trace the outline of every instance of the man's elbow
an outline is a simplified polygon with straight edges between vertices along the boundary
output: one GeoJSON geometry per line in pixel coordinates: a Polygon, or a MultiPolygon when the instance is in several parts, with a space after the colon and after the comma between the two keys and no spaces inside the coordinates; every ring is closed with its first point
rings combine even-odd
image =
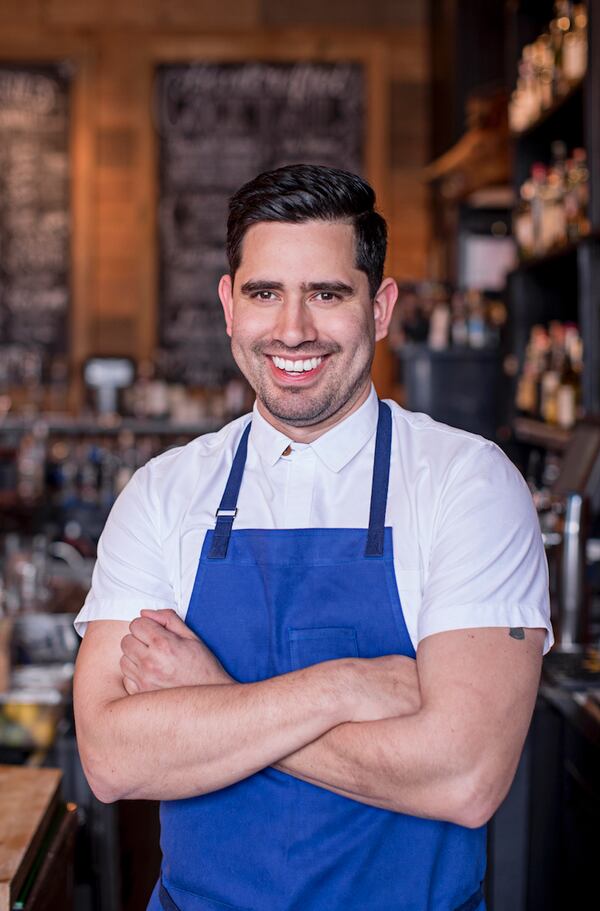
{"type": "Polygon", "coordinates": [[[107,747],[111,742],[99,714],[96,715],[95,722],[76,710],[75,714],[78,752],[84,774],[93,794],[100,802],[108,804],[127,797],[129,788],[124,778],[124,769],[113,746],[107,747]]]}
{"type": "Polygon", "coordinates": [[[487,770],[467,775],[457,784],[451,821],[466,828],[475,829],[485,825],[489,822],[504,799],[509,789],[514,773],[508,775],[498,772],[487,770]]]}
{"type": "Polygon", "coordinates": [[[79,746],[79,753],[82,766],[86,779],[93,794],[102,803],[109,804],[128,797],[129,795],[125,782],[121,780],[118,771],[108,757],[99,754],[95,754],[92,750],[84,748],[80,741],[79,746]]]}

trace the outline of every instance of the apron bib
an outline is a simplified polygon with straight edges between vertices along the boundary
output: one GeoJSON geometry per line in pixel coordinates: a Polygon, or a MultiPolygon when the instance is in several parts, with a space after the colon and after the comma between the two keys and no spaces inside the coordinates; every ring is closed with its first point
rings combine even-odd
{"type": "MultiPolygon", "coordinates": [[[[268,768],[227,788],[194,798],[161,803],[162,871],[147,911],[422,911],[481,911],[485,908],[481,883],[485,870],[486,828],[469,829],[447,822],[428,820],[371,807],[268,768]]],[[[393,653],[416,657],[406,627],[395,579],[391,528],[384,528],[391,447],[391,411],[380,401],[368,529],[325,528],[292,530],[232,529],[244,469],[250,425],[246,426],[233,462],[214,530],[207,532],[185,621],[216,655],[230,675],[242,683],[255,682],[331,659],[347,657],[372,658],[393,653]]]]}

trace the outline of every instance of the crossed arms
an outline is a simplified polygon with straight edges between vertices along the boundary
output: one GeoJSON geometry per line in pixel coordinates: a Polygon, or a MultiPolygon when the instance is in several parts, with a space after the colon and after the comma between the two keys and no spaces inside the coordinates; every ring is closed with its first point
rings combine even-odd
{"type": "Polygon", "coordinates": [[[129,625],[122,621],[91,621],[77,660],[74,695],[79,750],[86,775],[98,798],[107,802],[122,798],[171,799],[190,797],[222,788],[269,766],[361,802],[412,815],[445,820],[476,828],[492,816],[510,786],[531,718],[539,680],[544,629],[527,629],[523,640],[511,637],[507,628],[457,630],[428,636],[419,644],[416,661],[402,656],[334,660],[257,683],[239,684],[226,673],[212,653],[172,611],[146,611],[129,625]]]}

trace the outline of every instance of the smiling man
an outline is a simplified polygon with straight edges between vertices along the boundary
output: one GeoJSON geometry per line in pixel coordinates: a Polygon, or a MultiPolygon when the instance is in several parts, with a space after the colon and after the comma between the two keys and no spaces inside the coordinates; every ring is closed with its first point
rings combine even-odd
{"type": "Polygon", "coordinates": [[[494,444],[378,400],[370,379],[375,342],[386,335],[397,292],[394,280],[383,278],[387,231],[370,187],[354,174],[300,164],[261,175],[232,197],[228,225],[229,274],[220,279],[219,292],[235,359],[257,394],[253,413],[152,461],[137,473],[115,505],[100,542],[92,589],[76,622],[84,638],[76,666],[75,705],[80,754],[91,786],[100,799],[161,799],[162,873],[150,901],[150,911],[337,911],[482,911],[486,824],[510,786],[533,710],[543,651],[552,645],[545,560],[537,520],[525,483],[494,444]]]}

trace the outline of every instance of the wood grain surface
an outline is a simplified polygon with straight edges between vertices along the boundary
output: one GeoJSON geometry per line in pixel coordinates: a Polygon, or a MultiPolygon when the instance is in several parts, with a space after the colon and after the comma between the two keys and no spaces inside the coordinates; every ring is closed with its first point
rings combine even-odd
{"type": "Polygon", "coordinates": [[[34,769],[17,766],[0,766],[0,911],[10,911],[46,831],[57,804],[62,773],[55,769],[34,769]]]}

